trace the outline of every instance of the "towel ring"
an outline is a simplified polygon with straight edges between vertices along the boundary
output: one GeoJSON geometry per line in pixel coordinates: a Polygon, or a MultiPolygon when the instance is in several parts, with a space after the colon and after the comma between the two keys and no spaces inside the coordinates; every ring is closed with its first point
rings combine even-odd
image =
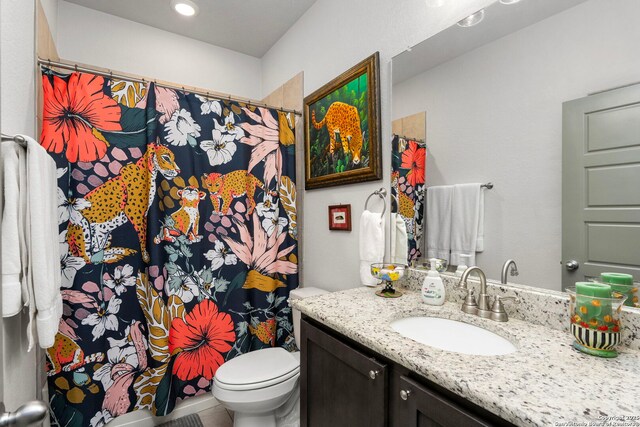
{"type": "Polygon", "coordinates": [[[384,188],[380,188],[380,189],[375,191],[371,194],[368,197],[365,202],[365,210],[368,210],[368,203],[372,196],[376,195],[382,199],[383,203],[383,209],[381,213],[381,218],[384,217],[384,213],[386,212],[386,202],[385,198],[387,193],[385,189],[384,188]]]}

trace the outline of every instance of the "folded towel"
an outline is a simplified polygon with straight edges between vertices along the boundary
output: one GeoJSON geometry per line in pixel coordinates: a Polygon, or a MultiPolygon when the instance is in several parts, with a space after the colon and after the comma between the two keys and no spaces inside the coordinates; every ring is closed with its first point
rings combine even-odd
{"type": "Polygon", "coordinates": [[[24,249],[24,225],[26,207],[21,199],[22,194],[19,186],[25,184],[24,179],[21,180],[20,173],[26,172],[25,167],[21,167],[20,162],[24,162],[25,158],[19,158],[18,151],[25,150],[16,143],[2,143],[3,179],[3,195],[4,199],[2,217],[2,308],[2,317],[10,317],[19,314],[24,304],[28,303],[28,294],[24,274],[26,267],[21,261],[27,258],[21,253],[24,249]]]}
{"type": "Polygon", "coordinates": [[[377,285],[379,281],[372,276],[370,270],[371,263],[378,263],[383,262],[385,243],[384,218],[380,213],[375,213],[365,210],[360,218],[359,235],[360,274],[361,283],[366,286],[373,286],[377,285]]]}
{"type": "Polygon", "coordinates": [[[61,275],[57,206],[57,182],[56,165],[52,158],[40,144],[30,137],[24,137],[27,141],[27,174],[29,226],[28,229],[29,277],[35,301],[36,321],[39,345],[44,349],[53,346],[62,314],[61,275]]]}
{"type": "Polygon", "coordinates": [[[430,258],[440,258],[449,261],[450,257],[451,241],[451,237],[452,203],[454,186],[433,186],[428,188],[427,195],[427,256],[430,258]]]}
{"type": "Polygon", "coordinates": [[[408,256],[408,239],[405,219],[400,214],[392,213],[391,226],[391,263],[407,264],[408,256]]]}
{"type": "Polygon", "coordinates": [[[480,183],[454,185],[452,204],[451,235],[451,257],[450,264],[455,265],[460,265],[462,260],[460,255],[465,254],[469,255],[467,262],[468,267],[475,265],[475,255],[477,243],[478,229],[480,213],[480,201],[482,194],[480,183]]]}
{"type": "MultiPolygon", "coordinates": [[[[28,350],[32,350],[34,343],[34,335],[36,331],[40,347],[47,348],[52,347],[62,314],[62,299],[60,290],[61,274],[58,237],[57,208],[57,179],[55,162],[38,142],[29,137],[23,136],[27,142],[26,149],[15,144],[19,162],[19,193],[18,202],[23,220],[17,232],[20,250],[20,259],[26,290],[29,296],[23,301],[29,306],[29,324],[27,328],[27,336],[29,341],[28,350]]],[[[15,199],[10,202],[15,203],[15,199]]]]}
{"type": "Polygon", "coordinates": [[[476,252],[484,252],[484,213],[485,197],[485,193],[480,186],[479,203],[478,228],[477,236],[476,241],[476,252]]]}

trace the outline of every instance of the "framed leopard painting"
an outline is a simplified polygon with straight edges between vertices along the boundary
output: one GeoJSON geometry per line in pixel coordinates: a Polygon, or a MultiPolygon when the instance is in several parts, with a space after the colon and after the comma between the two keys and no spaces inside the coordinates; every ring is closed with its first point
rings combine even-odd
{"type": "Polygon", "coordinates": [[[381,179],[381,159],[379,73],[379,53],[376,52],[305,98],[304,103],[305,135],[305,190],[381,179]]]}

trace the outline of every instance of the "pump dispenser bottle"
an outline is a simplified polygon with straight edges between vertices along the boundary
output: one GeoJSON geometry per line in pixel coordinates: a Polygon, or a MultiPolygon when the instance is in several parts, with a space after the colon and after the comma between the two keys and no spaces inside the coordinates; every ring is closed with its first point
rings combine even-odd
{"type": "Polygon", "coordinates": [[[424,303],[438,306],[443,305],[445,301],[445,288],[441,277],[436,269],[436,259],[430,259],[430,270],[424,280],[422,287],[422,298],[424,303]]]}

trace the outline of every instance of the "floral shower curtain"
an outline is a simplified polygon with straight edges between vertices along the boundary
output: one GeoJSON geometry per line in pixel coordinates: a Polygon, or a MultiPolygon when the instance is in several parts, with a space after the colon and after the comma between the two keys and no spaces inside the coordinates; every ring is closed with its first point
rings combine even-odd
{"type": "Polygon", "coordinates": [[[171,412],[178,401],[208,392],[216,370],[223,362],[248,351],[271,346],[294,347],[291,313],[286,301],[290,290],[298,286],[294,118],[291,114],[235,102],[212,100],[182,91],[84,73],[59,74],[47,69],[43,71],[44,112],[41,142],[58,164],[59,214],[64,313],[54,347],[46,350],[52,424],[63,426],[101,426],[115,417],[137,409],[148,409],[158,416],[171,412]]]}
{"type": "Polygon", "coordinates": [[[392,168],[391,191],[393,203],[392,212],[398,213],[404,220],[407,231],[408,245],[407,261],[410,263],[422,256],[421,250],[422,246],[424,211],[425,186],[426,143],[415,140],[406,139],[397,135],[392,136],[392,168]]]}

